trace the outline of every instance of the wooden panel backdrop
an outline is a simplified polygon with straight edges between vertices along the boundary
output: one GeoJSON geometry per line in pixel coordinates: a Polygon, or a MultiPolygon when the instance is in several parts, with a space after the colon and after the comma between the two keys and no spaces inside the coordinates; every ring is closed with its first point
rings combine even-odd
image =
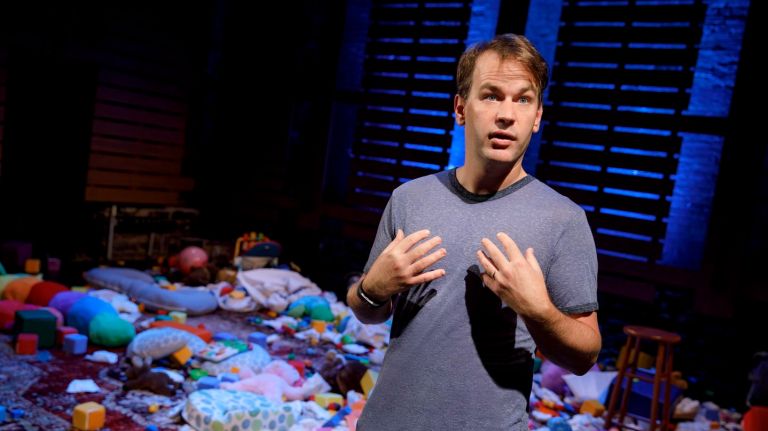
{"type": "Polygon", "coordinates": [[[347,202],[349,207],[326,209],[329,216],[345,220],[346,235],[371,240],[381,212],[394,188],[406,181],[443,170],[447,164],[453,131],[452,101],[455,90],[454,77],[456,64],[465,47],[470,15],[469,2],[443,1],[421,1],[405,3],[394,1],[378,0],[373,2],[365,58],[363,77],[364,96],[357,124],[352,157],[347,202]]]}
{"type": "Polygon", "coordinates": [[[184,202],[183,193],[193,190],[193,179],[183,174],[183,163],[185,155],[185,131],[187,120],[187,99],[183,77],[183,63],[169,54],[180,50],[162,35],[154,34],[147,29],[140,38],[128,26],[125,30],[118,24],[111,27],[107,35],[99,72],[94,107],[91,146],[85,195],[88,202],[178,205],[184,202]]]}

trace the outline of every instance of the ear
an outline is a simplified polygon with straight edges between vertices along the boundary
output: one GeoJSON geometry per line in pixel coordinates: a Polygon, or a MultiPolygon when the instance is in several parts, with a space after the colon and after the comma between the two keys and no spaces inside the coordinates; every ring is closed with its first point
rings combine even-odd
{"type": "Polygon", "coordinates": [[[456,94],[454,98],[454,110],[456,118],[456,123],[461,126],[465,125],[465,101],[460,95],[456,94]]]}
{"type": "Polygon", "coordinates": [[[533,133],[537,133],[540,129],[540,127],[543,111],[543,104],[540,102],[534,122],[533,129],[533,133]]]}

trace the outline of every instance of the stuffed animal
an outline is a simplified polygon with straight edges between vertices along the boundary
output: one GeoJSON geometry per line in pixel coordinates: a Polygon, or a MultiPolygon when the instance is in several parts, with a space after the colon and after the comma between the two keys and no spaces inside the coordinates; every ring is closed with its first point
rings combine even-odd
{"type": "Polygon", "coordinates": [[[223,389],[244,391],[264,395],[268,400],[278,403],[285,401],[303,400],[313,394],[329,391],[330,387],[319,374],[315,374],[305,381],[301,387],[292,386],[289,381],[294,379],[298,373],[286,372],[291,366],[283,361],[276,360],[266,366],[261,374],[255,374],[249,369],[245,369],[240,372],[241,380],[231,383],[221,383],[220,387],[223,389]]]}
{"type": "Polygon", "coordinates": [[[139,356],[133,356],[131,360],[130,366],[126,372],[127,379],[123,386],[123,391],[136,390],[146,390],[158,394],[170,397],[174,395],[179,386],[170,376],[162,372],[151,371],[152,357],[143,358],[139,356]]]}

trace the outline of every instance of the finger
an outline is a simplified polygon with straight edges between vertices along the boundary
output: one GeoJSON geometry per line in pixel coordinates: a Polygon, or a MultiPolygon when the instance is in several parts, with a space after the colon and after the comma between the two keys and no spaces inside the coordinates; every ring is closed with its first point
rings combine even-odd
{"type": "Polygon", "coordinates": [[[478,260],[480,264],[484,269],[484,273],[482,276],[484,283],[490,282],[492,280],[491,273],[495,276],[498,269],[485,254],[480,249],[476,252],[478,260]]]}
{"type": "Polygon", "coordinates": [[[486,251],[486,257],[493,263],[496,268],[501,268],[504,264],[510,262],[507,258],[496,245],[496,244],[487,238],[482,238],[481,243],[486,251]]]}
{"type": "Polygon", "coordinates": [[[505,250],[510,261],[512,261],[523,257],[521,252],[515,241],[504,232],[499,232],[501,233],[497,233],[497,237],[502,244],[505,250]]]}
{"type": "Polygon", "coordinates": [[[542,273],[543,273],[539,264],[534,254],[534,249],[529,247],[526,251],[525,257],[528,262],[537,272],[542,273]]]}
{"type": "Polygon", "coordinates": [[[402,239],[396,247],[396,249],[403,253],[405,253],[413,247],[417,243],[425,238],[429,236],[430,232],[428,229],[424,229],[415,232],[409,235],[402,239]]]}
{"type": "Polygon", "coordinates": [[[442,242],[442,240],[439,236],[435,236],[415,246],[410,250],[405,254],[411,263],[416,261],[442,242]]]}
{"type": "Polygon", "coordinates": [[[385,248],[381,253],[382,254],[389,251],[400,243],[404,236],[402,229],[398,229],[395,237],[385,248]]]}
{"type": "Polygon", "coordinates": [[[411,265],[414,274],[420,273],[444,257],[447,253],[445,249],[442,248],[426,256],[419,259],[411,265]]]}
{"type": "Polygon", "coordinates": [[[411,279],[407,280],[407,285],[411,286],[429,282],[444,276],[446,271],[443,269],[435,269],[437,270],[428,271],[411,278],[411,279]]]}

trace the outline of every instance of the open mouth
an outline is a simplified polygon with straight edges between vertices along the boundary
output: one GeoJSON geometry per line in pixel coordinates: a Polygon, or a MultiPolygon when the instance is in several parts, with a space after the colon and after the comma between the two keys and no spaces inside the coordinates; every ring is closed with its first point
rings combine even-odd
{"type": "Polygon", "coordinates": [[[504,132],[498,131],[490,134],[489,137],[493,148],[505,148],[513,144],[516,139],[515,139],[514,135],[504,132]]]}

